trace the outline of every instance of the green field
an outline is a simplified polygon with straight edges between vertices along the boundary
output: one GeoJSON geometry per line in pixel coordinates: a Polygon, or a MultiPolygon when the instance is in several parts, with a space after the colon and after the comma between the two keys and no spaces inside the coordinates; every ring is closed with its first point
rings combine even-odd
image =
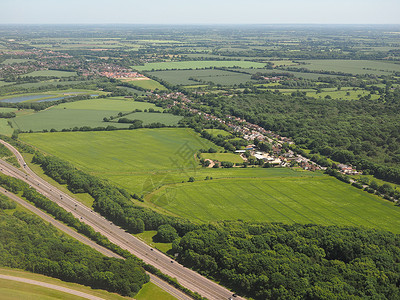
{"type": "Polygon", "coordinates": [[[257,68],[263,68],[266,64],[261,63],[246,61],[183,61],[179,62],[167,62],[147,63],[143,66],[133,66],[133,68],[139,71],[164,70],[169,70],[173,69],[177,70],[182,69],[201,69],[213,67],[234,67],[236,66],[242,68],[251,68],[249,67],[257,68]]]}
{"type": "Polygon", "coordinates": [[[157,286],[151,282],[147,283],[147,285],[146,283],[135,297],[136,300],[176,300],[176,298],[171,295],[157,286]]]}
{"type": "Polygon", "coordinates": [[[68,77],[75,76],[78,74],[75,72],[62,71],[52,70],[43,70],[39,71],[35,71],[24,75],[22,76],[39,76],[64,77],[68,77]]]}
{"type": "Polygon", "coordinates": [[[231,153],[203,153],[201,154],[202,158],[207,159],[216,160],[222,162],[222,161],[226,161],[234,163],[243,163],[243,160],[239,155],[231,153]]]}
{"type": "MultiPolygon", "coordinates": [[[[24,283],[2,279],[0,279],[0,299],[3,300],[16,300],[14,299],[23,300],[32,299],[36,300],[65,299],[86,299],[55,290],[24,283]]],[[[108,292],[103,290],[95,290],[85,286],[74,283],[65,282],[57,279],[16,269],[6,268],[0,268],[0,274],[30,279],[69,288],[102,298],[106,300],[125,300],[129,298],[123,297],[117,294],[108,292]]]]}
{"type": "MultiPolygon", "coordinates": [[[[119,128],[128,128],[130,124],[125,124],[113,122],[103,122],[104,117],[116,116],[119,112],[126,113],[130,112],[136,109],[142,110],[152,108],[156,110],[162,111],[162,108],[157,107],[153,104],[135,101],[131,99],[117,98],[92,99],[60,104],[43,111],[33,112],[19,116],[13,119],[13,127],[25,131],[41,131],[45,129],[49,130],[53,128],[57,130],[86,126],[95,127],[106,127],[110,125],[119,128]]],[[[126,116],[127,118],[137,119],[142,118],[145,125],[149,123],[158,122],[164,123],[167,125],[175,125],[182,118],[171,114],[157,113],[135,113],[135,118],[130,115],[126,116]]]]}
{"type": "Polygon", "coordinates": [[[220,135],[224,137],[232,135],[232,134],[224,130],[218,129],[206,129],[204,130],[212,135],[216,136],[220,135]]]}
{"type": "Polygon", "coordinates": [[[16,82],[10,82],[0,81],[0,87],[13,84],[16,82]]]}
{"type": "MultiPolygon", "coordinates": [[[[352,187],[333,178],[325,176],[320,177],[299,178],[293,177],[269,178],[221,179],[215,179],[208,181],[198,181],[191,183],[177,184],[173,186],[175,196],[173,200],[166,202],[163,208],[193,220],[206,221],[229,219],[236,219],[290,223],[312,223],[328,225],[338,225],[363,226],[384,229],[400,233],[400,208],[395,206],[391,203],[352,187]]],[[[168,187],[163,187],[152,195],[150,199],[158,199],[161,193],[168,193],[168,187]]]]}
{"type": "Polygon", "coordinates": [[[163,243],[155,242],[154,243],[153,238],[157,233],[157,231],[144,231],[143,233],[135,234],[136,237],[145,242],[150,246],[159,250],[166,253],[167,252],[172,249],[172,243],[163,243]]]}
{"type": "Polygon", "coordinates": [[[147,90],[157,90],[155,89],[162,90],[166,90],[166,88],[158,82],[150,79],[151,80],[138,80],[130,81],[128,82],[132,84],[135,86],[143,88],[147,90]]]}
{"type": "Polygon", "coordinates": [[[224,169],[200,168],[193,157],[197,149],[213,146],[209,141],[200,138],[190,129],[165,128],[163,129],[144,129],[131,131],[30,134],[22,134],[20,138],[46,152],[67,160],[87,172],[107,179],[132,192],[145,195],[145,205],[166,213],[187,217],[197,222],[226,219],[236,219],[308,223],[370,226],[400,232],[399,208],[387,201],[317,172],[297,171],[286,168],[269,169],[261,168],[238,168],[224,169]],[[190,176],[195,177],[195,182],[187,182],[190,176]],[[207,176],[214,179],[205,180],[207,176]]]}
{"type": "Polygon", "coordinates": [[[318,71],[323,70],[328,71],[341,72],[355,74],[364,74],[387,75],[391,74],[394,72],[400,72],[400,65],[388,62],[379,61],[357,60],[307,60],[302,62],[306,63],[305,65],[301,65],[298,67],[305,68],[311,70],[318,71]]]}
{"type": "Polygon", "coordinates": [[[198,85],[204,83],[212,82],[215,84],[227,85],[231,85],[245,83],[252,80],[251,75],[240,73],[236,73],[227,71],[212,69],[208,69],[204,70],[177,70],[161,71],[149,72],[150,75],[155,76],[174,85],[198,85]],[[195,81],[196,80],[201,80],[201,82],[195,81]]]}

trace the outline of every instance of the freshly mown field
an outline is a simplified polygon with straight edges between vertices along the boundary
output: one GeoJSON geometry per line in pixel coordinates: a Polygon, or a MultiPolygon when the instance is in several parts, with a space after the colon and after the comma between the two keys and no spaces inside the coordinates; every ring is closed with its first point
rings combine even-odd
{"type": "Polygon", "coordinates": [[[50,70],[43,70],[39,71],[35,71],[24,75],[22,76],[39,76],[64,77],[68,77],[75,76],[78,74],[75,72],[64,71],[50,70]]]}
{"type": "MultiPolygon", "coordinates": [[[[93,127],[101,127],[114,126],[118,128],[128,128],[130,124],[126,124],[114,122],[103,122],[103,117],[117,116],[119,112],[127,113],[137,109],[143,110],[151,108],[161,111],[164,109],[155,106],[154,104],[134,101],[130,99],[118,98],[108,98],[104,99],[93,99],[67,103],[63,103],[49,109],[37,112],[33,112],[19,116],[13,119],[13,127],[25,131],[38,131],[54,129],[59,130],[86,126],[93,127]]],[[[126,116],[127,118],[143,120],[145,125],[150,123],[157,122],[165,123],[167,125],[174,125],[178,123],[181,117],[170,114],[158,113],[136,113],[126,116]]]]}
{"type": "Polygon", "coordinates": [[[391,203],[317,172],[296,171],[286,168],[238,168],[224,169],[202,168],[196,162],[194,156],[197,149],[215,147],[209,141],[202,139],[192,130],[179,128],[165,128],[110,132],[92,132],[21,134],[20,138],[46,152],[67,160],[83,170],[106,179],[134,193],[145,196],[145,204],[162,212],[188,217],[197,222],[227,219],[238,219],[266,221],[353,225],[360,225],[385,229],[400,232],[399,208],[391,203]],[[189,177],[194,177],[195,182],[188,182],[189,177]]]}
{"type": "Polygon", "coordinates": [[[359,60],[306,60],[301,62],[307,63],[304,65],[300,65],[299,67],[318,71],[323,70],[328,71],[341,72],[355,74],[364,74],[387,75],[391,74],[394,72],[400,72],[400,65],[388,62],[377,61],[359,60]]]}
{"type": "Polygon", "coordinates": [[[211,82],[215,84],[227,85],[231,85],[245,83],[252,80],[250,74],[237,73],[215,69],[207,69],[205,70],[177,70],[159,71],[149,72],[149,74],[168,82],[174,85],[196,85],[211,82]]]}
{"type": "Polygon", "coordinates": [[[147,63],[143,66],[133,66],[133,68],[139,71],[164,70],[168,70],[175,69],[173,70],[186,69],[201,69],[213,67],[228,67],[251,68],[249,67],[257,68],[261,68],[265,67],[265,64],[261,63],[246,61],[183,61],[179,62],[165,62],[151,63],[147,63]]]}

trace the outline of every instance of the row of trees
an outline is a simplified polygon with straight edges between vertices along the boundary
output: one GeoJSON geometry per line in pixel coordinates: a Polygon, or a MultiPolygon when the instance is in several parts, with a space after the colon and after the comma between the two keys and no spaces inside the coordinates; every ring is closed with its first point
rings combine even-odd
{"type": "MultiPolygon", "coordinates": [[[[133,296],[139,291],[143,284],[149,281],[148,277],[135,259],[129,259],[125,260],[113,258],[108,258],[75,240],[62,234],[53,227],[46,224],[40,219],[32,214],[17,210],[11,216],[0,209],[0,225],[2,229],[0,233],[0,266],[18,268],[68,281],[106,290],[128,296],[133,296]]],[[[1,209],[15,208],[15,202],[13,207],[3,207],[4,200],[0,198],[1,209]]]]}

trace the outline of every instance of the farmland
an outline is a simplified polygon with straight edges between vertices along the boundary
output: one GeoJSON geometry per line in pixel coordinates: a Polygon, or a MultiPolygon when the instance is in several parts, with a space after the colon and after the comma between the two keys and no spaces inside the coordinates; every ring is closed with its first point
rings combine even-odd
{"type": "MultiPolygon", "coordinates": [[[[210,181],[197,181],[193,183],[177,184],[172,187],[175,197],[165,204],[163,208],[193,220],[206,221],[229,219],[236,219],[290,223],[312,223],[328,225],[335,225],[364,226],[400,232],[400,223],[398,219],[399,209],[390,203],[351,187],[346,184],[325,176],[304,178],[288,177],[276,178],[214,179],[210,181]]],[[[159,199],[160,193],[172,193],[167,186],[151,195],[150,201],[159,199]]]]}
{"type": "MultiPolygon", "coordinates": [[[[125,98],[108,98],[106,99],[99,99],[85,100],[68,103],[64,103],[46,110],[37,112],[28,111],[24,114],[19,115],[12,120],[14,128],[24,131],[38,131],[54,129],[59,130],[77,127],[87,126],[92,127],[106,127],[110,125],[120,128],[126,128],[130,125],[114,122],[103,122],[104,117],[116,116],[119,112],[128,113],[136,109],[144,110],[151,108],[162,112],[162,109],[157,107],[153,104],[124,99],[125,98]]],[[[140,112],[129,115],[129,118],[142,120],[145,125],[155,122],[160,122],[169,125],[176,125],[182,117],[169,114],[140,112]]]]}
{"type": "Polygon", "coordinates": [[[177,70],[161,71],[149,72],[150,75],[155,76],[172,84],[177,85],[192,85],[197,83],[195,82],[202,82],[206,83],[211,82],[214,84],[227,85],[231,85],[245,83],[251,81],[251,76],[247,74],[237,73],[222,70],[210,69],[204,70],[177,70]]]}
{"type": "Polygon", "coordinates": [[[236,168],[230,169],[206,169],[197,167],[192,155],[187,155],[187,160],[182,160],[179,149],[184,146],[193,150],[211,146],[210,142],[198,138],[192,131],[185,129],[143,129],[126,132],[107,132],[32,134],[21,135],[21,139],[46,152],[66,159],[78,167],[93,174],[106,178],[132,192],[144,193],[147,205],[161,211],[190,218],[199,222],[227,219],[243,219],[247,220],[310,223],[345,225],[359,225],[394,230],[398,221],[398,208],[386,201],[319,173],[293,171],[289,169],[236,168]],[[187,182],[188,176],[194,176],[195,182],[187,182]],[[182,164],[177,166],[173,161],[178,161],[182,164]],[[213,180],[204,180],[208,176],[213,180]]]}
{"type": "Polygon", "coordinates": [[[135,86],[140,87],[147,90],[157,90],[155,89],[162,90],[166,90],[166,88],[156,81],[149,79],[151,80],[140,80],[128,81],[135,86]]]}
{"type": "Polygon", "coordinates": [[[69,77],[78,75],[76,73],[76,72],[59,71],[55,70],[43,70],[41,71],[35,71],[31,73],[26,74],[26,76],[36,76],[53,77],[69,77]]]}
{"type": "Polygon", "coordinates": [[[365,74],[384,75],[388,75],[394,72],[400,72],[400,65],[392,63],[386,62],[376,61],[354,60],[308,60],[306,61],[301,61],[306,64],[299,66],[310,70],[319,71],[330,71],[347,73],[354,74],[365,74]]]}
{"type": "Polygon", "coordinates": [[[139,71],[164,70],[171,70],[171,69],[175,70],[184,69],[200,69],[216,67],[231,67],[248,68],[252,67],[257,68],[263,68],[266,64],[261,63],[246,61],[191,61],[189,62],[170,62],[152,63],[148,63],[143,66],[133,66],[133,68],[139,71]]]}

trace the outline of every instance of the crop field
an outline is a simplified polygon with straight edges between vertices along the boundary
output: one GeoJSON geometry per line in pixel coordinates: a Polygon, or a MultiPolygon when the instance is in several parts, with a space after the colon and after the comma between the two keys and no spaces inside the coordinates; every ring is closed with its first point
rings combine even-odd
{"type": "Polygon", "coordinates": [[[148,73],[168,82],[175,85],[191,85],[212,82],[215,84],[227,85],[231,85],[245,83],[252,80],[251,75],[220,70],[210,69],[204,70],[180,70],[160,71],[150,72],[148,73]],[[196,79],[194,80],[188,78],[190,78],[196,79]]]}
{"type": "Polygon", "coordinates": [[[128,131],[52,133],[46,134],[25,134],[21,135],[22,140],[37,147],[46,152],[68,160],[78,167],[96,174],[122,175],[123,174],[151,172],[162,170],[180,170],[181,165],[173,163],[171,159],[178,159],[191,166],[195,163],[194,155],[197,149],[212,147],[212,143],[199,137],[195,132],[189,129],[175,128],[163,128],[159,129],[140,129],[128,131]],[[179,157],[182,150],[183,157],[179,157]]]}
{"type": "MultiPolygon", "coordinates": [[[[400,232],[400,209],[391,203],[352,187],[333,178],[323,176],[312,178],[277,178],[224,179],[204,181],[198,181],[191,183],[177,184],[173,186],[175,197],[168,202],[165,202],[163,208],[193,220],[206,221],[229,219],[236,219],[279,222],[288,223],[314,223],[328,225],[359,225],[400,232]]],[[[159,199],[160,193],[168,193],[168,185],[152,195],[155,200],[159,199]]]]}
{"type": "Polygon", "coordinates": [[[46,86],[55,86],[62,85],[60,86],[72,85],[83,84],[87,85],[93,83],[90,81],[60,81],[52,79],[52,80],[38,82],[32,83],[25,83],[19,84],[16,86],[23,88],[36,88],[46,86]]]}
{"type": "Polygon", "coordinates": [[[52,70],[43,70],[39,71],[35,71],[24,75],[22,76],[39,76],[64,77],[68,77],[75,76],[78,74],[75,72],[62,71],[52,70]]]}
{"type": "Polygon", "coordinates": [[[166,88],[158,82],[150,79],[151,80],[140,80],[130,81],[130,83],[136,86],[149,90],[157,90],[155,89],[162,90],[166,90],[166,88]]]}
{"type": "Polygon", "coordinates": [[[176,128],[165,128],[161,129],[143,129],[130,131],[21,134],[20,139],[46,152],[67,160],[79,168],[106,179],[132,192],[145,195],[145,204],[162,212],[187,217],[199,222],[211,220],[236,219],[288,222],[332,224],[345,225],[360,225],[391,230],[400,232],[399,208],[391,203],[317,172],[297,171],[286,168],[244,168],[216,169],[199,167],[194,158],[195,150],[214,146],[208,141],[200,138],[192,130],[176,128]],[[195,182],[187,182],[190,176],[195,177],[195,182]],[[207,176],[214,179],[205,180],[207,176]]]}
{"type": "Polygon", "coordinates": [[[243,160],[239,155],[231,153],[202,153],[201,157],[202,156],[205,159],[217,160],[221,162],[222,161],[226,161],[234,163],[243,163],[243,160]]]}
{"type": "Polygon", "coordinates": [[[265,64],[261,63],[246,61],[230,61],[193,61],[171,62],[148,63],[143,66],[133,66],[133,68],[139,71],[164,70],[169,70],[174,69],[172,70],[187,69],[201,69],[213,67],[230,67],[249,68],[251,67],[256,68],[261,68],[265,67],[265,64]]]}
{"type": "Polygon", "coordinates": [[[307,64],[299,66],[306,69],[319,71],[320,70],[339,72],[349,73],[354,74],[364,74],[387,75],[391,74],[394,72],[400,72],[400,65],[388,62],[377,61],[357,60],[308,60],[303,62],[307,64]]]}
{"type": "MultiPolygon", "coordinates": [[[[116,123],[112,122],[103,122],[104,117],[116,116],[120,112],[126,113],[138,109],[142,110],[151,108],[162,111],[162,109],[157,107],[153,104],[124,99],[125,98],[109,98],[105,99],[99,99],[85,100],[74,102],[60,104],[43,111],[27,113],[12,119],[14,128],[24,131],[41,131],[45,129],[49,130],[53,128],[57,130],[86,126],[95,127],[106,127],[110,125],[120,128],[128,128],[129,124],[116,123]]],[[[145,124],[164,121],[170,125],[176,124],[182,118],[171,114],[155,113],[143,113],[139,115],[144,118],[143,120],[145,124]]]]}
{"type": "MultiPolygon", "coordinates": [[[[19,282],[2,279],[0,279],[0,299],[5,300],[40,300],[63,299],[67,300],[82,299],[86,299],[59,291],[47,288],[19,282]]],[[[38,274],[36,274],[21,270],[8,268],[0,268],[0,274],[29,279],[52,284],[68,288],[102,298],[106,300],[125,300],[129,298],[123,297],[117,294],[108,292],[103,290],[96,290],[89,287],[74,283],[65,282],[61,280],[38,274]]]]}

